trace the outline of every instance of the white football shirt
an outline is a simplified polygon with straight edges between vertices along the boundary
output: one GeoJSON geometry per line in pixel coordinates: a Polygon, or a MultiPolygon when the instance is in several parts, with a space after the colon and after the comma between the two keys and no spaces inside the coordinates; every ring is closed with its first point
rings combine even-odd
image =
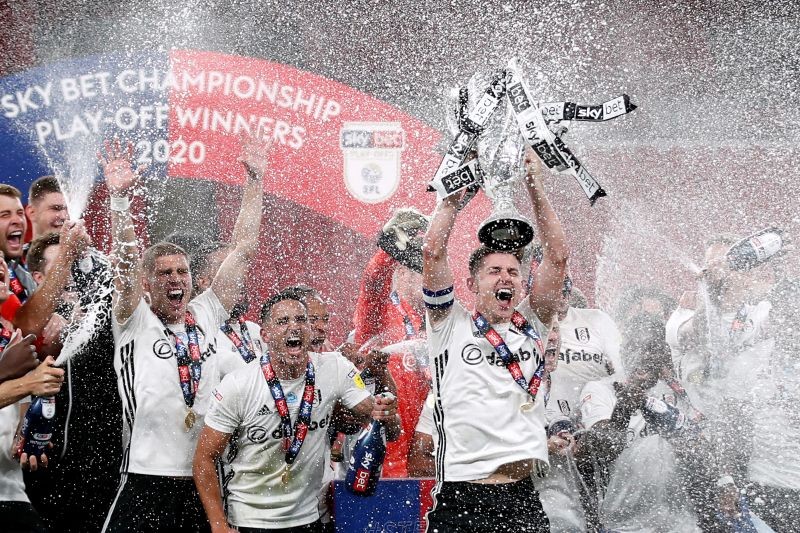
{"type": "MultiPolygon", "coordinates": [[[[225,492],[230,523],[236,526],[259,528],[289,528],[311,523],[320,517],[318,502],[328,454],[327,429],[336,401],[340,399],[346,408],[352,408],[370,396],[352,363],[337,352],[309,353],[315,369],[315,392],[309,432],[291,469],[290,482],[284,486],[280,479],[285,466],[285,456],[279,416],[259,363],[251,364],[226,376],[214,392],[205,423],[212,429],[233,435],[225,463],[225,492]]],[[[297,417],[305,383],[305,375],[295,380],[281,380],[293,426],[297,417]]]]}
{"type": "MultiPolygon", "coordinates": [[[[218,366],[220,378],[224,378],[227,374],[244,367],[248,365],[242,357],[240,353],[226,333],[219,329],[216,335],[216,343],[218,358],[218,366]]],[[[250,362],[258,365],[258,361],[263,352],[263,347],[261,337],[261,327],[256,323],[249,321],[245,321],[246,327],[251,339],[256,358],[250,362]]],[[[232,327],[234,333],[241,338],[241,332],[239,323],[235,322],[232,327]]]]}
{"type": "Polygon", "coordinates": [[[29,502],[25,489],[21,467],[18,460],[13,457],[12,450],[14,439],[20,419],[20,406],[31,401],[28,398],[0,409],[0,502],[16,501],[23,502],[29,502]]]}
{"type": "MultiPolygon", "coordinates": [[[[184,423],[188,411],[180,386],[174,340],[143,298],[127,321],[121,325],[114,317],[112,322],[115,341],[114,364],[118,379],[118,389],[123,403],[123,442],[124,448],[122,472],[166,476],[191,477],[194,451],[212,391],[219,381],[215,343],[216,331],[228,315],[212,290],[208,289],[190,302],[188,308],[196,320],[202,360],[202,375],[193,408],[197,418],[193,428],[187,429],[184,423]]],[[[182,325],[168,325],[187,344],[185,329],[182,325]]]]}
{"type": "Polygon", "coordinates": [[[552,382],[547,409],[547,417],[549,423],[562,419],[571,419],[578,422],[580,393],[586,383],[613,375],[621,380],[623,373],[620,357],[620,336],[617,328],[610,316],[598,309],[579,309],[570,307],[565,317],[560,323],[561,344],[557,369],[550,374],[552,382]]]}
{"type": "MultiPolygon", "coordinates": [[[[470,313],[456,301],[447,317],[433,327],[428,319],[427,334],[430,352],[434,357],[431,365],[433,374],[434,414],[437,434],[434,440],[438,481],[468,481],[482,479],[492,474],[502,465],[516,461],[537,459],[547,461],[545,425],[544,393],[541,389],[531,410],[520,409],[532,399],[513,379],[490,343],[478,332],[470,313]]],[[[524,376],[529,380],[543,358],[542,349],[510,323],[492,326],[504,339],[510,350],[518,355],[524,376]]],[[[542,343],[546,342],[547,330],[534,314],[527,298],[517,307],[542,339],[542,343]]]]}

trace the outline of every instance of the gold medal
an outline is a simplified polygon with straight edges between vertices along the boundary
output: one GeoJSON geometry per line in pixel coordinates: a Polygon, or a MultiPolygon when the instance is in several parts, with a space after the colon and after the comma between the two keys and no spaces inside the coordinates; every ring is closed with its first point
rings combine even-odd
{"type": "Polygon", "coordinates": [[[528,412],[532,410],[534,406],[534,402],[526,402],[521,405],[519,409],[520,409],[520,411],[524,413],[528,412]]]}
{"type": "Polygon", "coordinates": [[[196,415],[194,411],[190,408],[184,420],[184,423],[186,427],[187,431],[191,429],[195,423],[196,421],[196,415]]]}
{"type": "Polygon", "coordinates": [[[290,466],[287,464],[284,469],[281,475],[281,482],[284,486],[288,485],[288,484],[290,480],[290,466]]]}

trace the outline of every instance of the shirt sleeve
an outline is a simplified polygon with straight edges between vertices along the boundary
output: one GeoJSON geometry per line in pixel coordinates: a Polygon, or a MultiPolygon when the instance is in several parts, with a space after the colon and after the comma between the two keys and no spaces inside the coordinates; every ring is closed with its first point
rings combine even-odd
{"type": "Polygon", "coordinates": [[[212,393],[209,406],[208,411],[205,417],[205,424],[211,428],[222,433],[231,434],[241,425],[243,418],[240,402],[240,393],[238,385],[233,374],[225,377],[217,386],[212,393]]]}
{"type": "Polygon", "coordinates": [[[616,403],[616,396],[613,386],[613,381],[604,379],[590,382],[585,385],[581,392],[580,398],[580,408],[582,425],[585,429],[589,429],[595,424],[603,420],[610,420],[616,403]]]}
{"type": "Polygon", "coordinates": [[[193,299],[189,304],[189,310],[194,314],[195,318],[202,329],[207,332],[216,332],[223,323],[229,318],[229,314],[222,305],[213,290],[209,288],[201,294],[193,299]]]}
{"type": "Polygon", "coordinates": [[[336,353],[339,378],[339,397],[346,408],[351,409],[367,398],[371,396],[367,389],[359,372],[353,364],[339,353],[336,353]]]}
{"type": "Polygon", "coordinates": [[[374,336],[382,332],[386,328],[387,310],[393,275],[397,262],[380,248],[373,256],[366,266],[360,283],[359,294],[354,314],[355,340],[356,344],[362,344],[374,336]]]}
{"type": "Polygon", "coordinates": [[[422,434],[433,435],[434,426],[433,415],[433,407],[434,401],[432,393],[429,393],[424,403],[415,431],[422,434]]]}
{"type": "Polygon", "coordinates": [[[149,310],[149,306],[144,298],[141,298],[139,303],[134,310],[130,317],[125,322],[121,323],[118,321],[113,309],[112,312],[114,314],[112,323],[113,323],[114,328],[120,332],[133,331],[135,332],[141,330],[141,324],[145,315],[149,310]]]}

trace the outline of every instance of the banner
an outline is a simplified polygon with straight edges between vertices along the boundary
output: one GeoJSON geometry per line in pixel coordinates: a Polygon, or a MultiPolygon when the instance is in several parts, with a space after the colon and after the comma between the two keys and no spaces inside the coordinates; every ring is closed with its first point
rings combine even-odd
{"type": "Polygon", "coordinates": [[[245,172],[238,160],[241,136],[263,131],[274,140],[270,170],[265,180],[265,191],[306,206],[360,233],[370,235],[389,216],[392,207],[409,204],[409,197],[424,198],[423,179],[435,171],[433,149],[440,133],[394,107],[341,83],[288,66],[264,60],[201,51],[175,50],[168,53],[116,54],[77,59],[42,67],[0,80],[0,139],[6,149],[0,156],[5,180],[25,191],[31,181],[40,175],[57,173],[78,188],[99,179],[96,154],[104,139],[116,137],[134,143],[136,164],[148,165],[147,175],[159,179],[175,177],[214,181],[227,185],[244,184],[245,172]]]}

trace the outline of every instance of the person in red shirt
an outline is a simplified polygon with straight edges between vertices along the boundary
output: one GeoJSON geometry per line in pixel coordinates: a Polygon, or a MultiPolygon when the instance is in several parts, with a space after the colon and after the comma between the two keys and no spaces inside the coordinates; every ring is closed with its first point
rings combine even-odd
{"type": "MultiPolygon", "coordinates": [[[[422,261],[422,237],[428,225],[427,217],[410,207],[398,210],[386,224],[378,238],[378,249],[367,265],[363,274],[354,319],[355,331],[354,342],[360,347],[378,335],[380,341],[376,344],[385,349],[390,345],[422,338],[424,332],[421,271],[422,261]]],[[[388,444],[383,473],[383,477],[408,477],[407,460],[410,442],[430,386],[430,376],[425,358],[416,357],[401,345],[387,348],[393,352],[388,358],[388,367],[397,389],[398,409],[402,423],[402,431],[399,440],[388,444]]]]}

